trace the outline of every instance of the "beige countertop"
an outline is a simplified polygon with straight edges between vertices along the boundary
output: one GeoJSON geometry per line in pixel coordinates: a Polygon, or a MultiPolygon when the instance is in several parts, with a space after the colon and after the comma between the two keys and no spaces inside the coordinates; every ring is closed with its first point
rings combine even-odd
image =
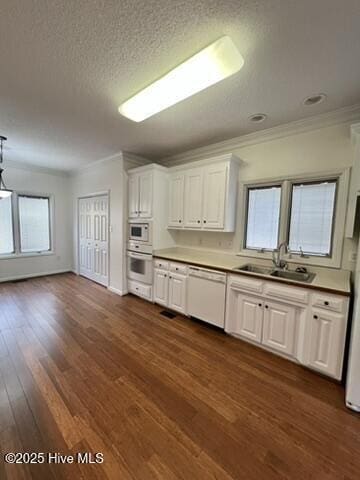
{"type": "MultiPolygon", "coordinates": [[[[307,270],[317,275],[311,283],[306,283],[270,277],[256,273],[234,271],[235,268],[242,266],[248,263],[272,267],[271,261],[231,254],[195,249],[179,247],[174,247],[168,249],[156,250],[153,254],[154,257],[210,268],[221,270],[238,274],[259,277],[269,280],[315,289],[327,291],[347,296],[351,293],[350,280],[350,271],[344,270],[309,266],[307,270]]],[[[295,269],[297,265],[291,264],[291,270],[295,269]]]]}

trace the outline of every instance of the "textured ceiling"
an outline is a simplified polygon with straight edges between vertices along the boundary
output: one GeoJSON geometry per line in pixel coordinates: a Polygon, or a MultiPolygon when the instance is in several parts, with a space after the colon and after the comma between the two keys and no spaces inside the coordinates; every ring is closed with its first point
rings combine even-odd
{"type": "Polygon", "coordinates": [[[0,133],[9,136],[5,158],[55,168],[71,169],[124,150],[147,156],[155,160],[195,147],[353,104],[360,101],[360,0],[110,0],[2,0],[0,20],[0,133]],[[139,124],[118,115],[117,108],[120,103],[185,59],[225,33],[232,38],[245,59],[245,65],[238,74],[139,124]],[[305,107],[300,104],[305,96],[320,92],[326,93],[329,99],[319,106],[305,107]],[[268,120],[257,127],[248,123],[247,117],[256,112],[268,113],[268,120]]]}

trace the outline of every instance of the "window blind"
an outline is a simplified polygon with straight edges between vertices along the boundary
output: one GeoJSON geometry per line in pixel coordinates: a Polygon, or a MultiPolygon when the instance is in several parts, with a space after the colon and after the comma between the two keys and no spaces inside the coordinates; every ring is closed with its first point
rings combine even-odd
{"type": "Polygon", "coordinates": [[[32,197],[19,195],[18,198],[19,220],[20,232],[20,245],[22,253],[31,252],[38,252],[50,250],[50,229],[49,202],[49,198],[32,197]]]}
{"type": "Polygon", "coordinates": [[[332,230],[333,224],[337,181],[327,181],[329,182],[308,183],[293,185],[289,237],[289,244],[290,250],[297,252],[303,251],[309,254],[318,255],[331,255],[332,230]]]}
{"type": "Polygon", "coordinates": [[[13,231],[12,212],[12,208],[11,197],[7,197],[0,200],[0,254],[10,254],[14,252],[13,231]]]}
{"type": "Polygon", "coordinates": [[[247,218],[246,241],[245,248],[256,249],[267,249],[271,250],[276,248],[278,243],[279,225],[280,212],[281,190],[281,186],[273,186],[261,188],[252,188],[248,190],[248,207],[247,218]]]}

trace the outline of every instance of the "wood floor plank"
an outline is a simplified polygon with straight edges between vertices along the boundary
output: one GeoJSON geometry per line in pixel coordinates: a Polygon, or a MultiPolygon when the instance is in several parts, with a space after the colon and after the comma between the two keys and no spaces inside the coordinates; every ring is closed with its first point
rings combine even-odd
{"type": "Polygon", "coordinates": [[[38,465],[7,465],[0,461],[0,479],[55,479],[190,480],[288,479],[293,480],[354,480],[360,477],[360,417],[346,409],[342,386],[281,358],[230,337],[215,329],[178,315],[172,321],[160,315],[161,308],[132,296],[121,297],[90,281],[70,273],[33,279],[24,282],[0,284],[0,450],[59,452],[64,455],[87,451],[104,453],[104,464],[38,465]]]}

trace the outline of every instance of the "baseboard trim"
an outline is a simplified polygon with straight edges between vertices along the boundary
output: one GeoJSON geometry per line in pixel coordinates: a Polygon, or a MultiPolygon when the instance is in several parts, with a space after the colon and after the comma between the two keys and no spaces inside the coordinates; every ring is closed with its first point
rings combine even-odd
{"type": "Polygon", "coordinates": [[[113,293],[114,293],[120,296],[124,296],[124,295],[128,294],[128,290],[127,289],[123,290],[121,290],[111,286],[108,286],[107,289],[113,293]]]}
{"type": "Polygon", "coordinates": [[[18,275],[2,278],[0,278],[0,283],[9,282],[11,281],[24,279],[33,278],[45,276],[58,274],[72,272],[72,271],[69,267],[68,269],[64,269],[53,271],[41,272],[30,274],[22,275],[18,275]]]}

